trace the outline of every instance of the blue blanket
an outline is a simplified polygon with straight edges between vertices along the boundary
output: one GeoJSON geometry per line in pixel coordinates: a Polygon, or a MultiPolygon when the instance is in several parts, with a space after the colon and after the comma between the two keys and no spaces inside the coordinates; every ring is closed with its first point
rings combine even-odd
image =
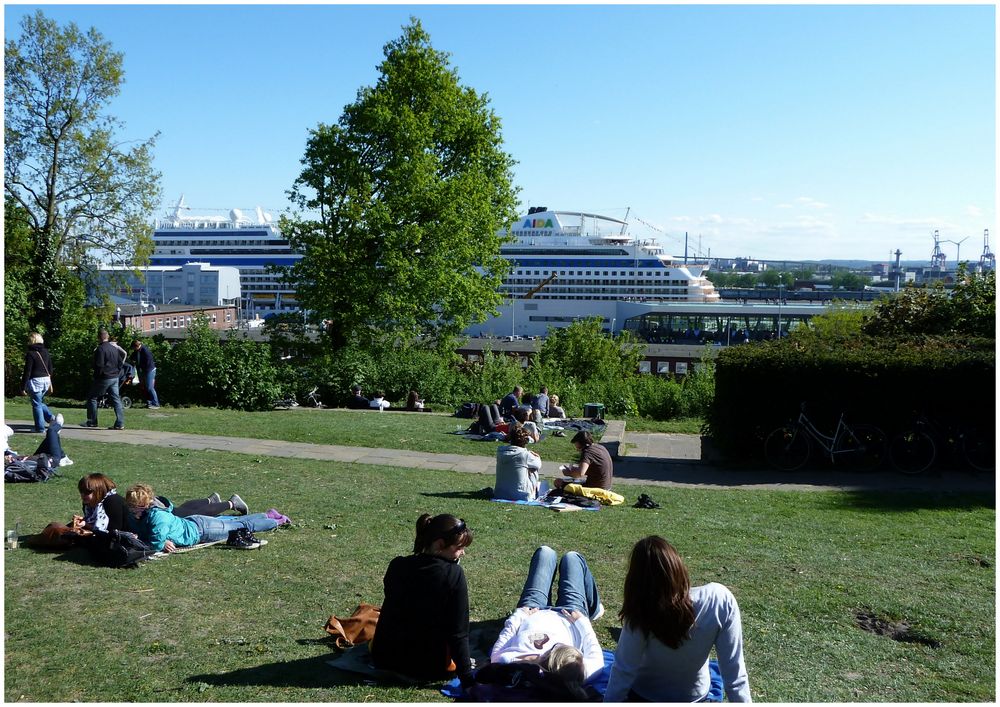
{"type": "MultiPolygon", "coordinates": [[[[603,696],[606,692],[615,655],[614,651],[606,649],[602,651],[604,660],[604,668],[587,681],[587,685],[603,696]]],[[[711,658],[709,665],[711,685],[709,693],[705,700],[707,702],[722,702],[724,692],[721,674],[717,660],[711,658]]],[[[457,677],[440,687],[441,694],[457,700],[463,698],[464,691],[457,677]]]]}

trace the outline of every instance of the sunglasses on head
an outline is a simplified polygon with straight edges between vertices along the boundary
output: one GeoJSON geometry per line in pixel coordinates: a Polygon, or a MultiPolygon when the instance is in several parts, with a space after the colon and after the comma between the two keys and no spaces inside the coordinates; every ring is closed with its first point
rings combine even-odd
{"type": "Polygon", "coordinates": [[[464,520],[465,519],[459,519],[458,523],[450,529],[445,532],[441,537],[448,537],[459,534],[463,532],[468,528],[464,520]]]}

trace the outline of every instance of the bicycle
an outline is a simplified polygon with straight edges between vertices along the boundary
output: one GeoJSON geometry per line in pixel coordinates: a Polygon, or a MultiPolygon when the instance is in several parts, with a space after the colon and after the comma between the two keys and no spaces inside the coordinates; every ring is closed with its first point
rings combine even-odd
{"type": "Polygon", "coordinates": [[[305,397],[305,404],[307,407],[318,408],[324,408],[323,404],[318,393],[318,386],[312,389],[305,397]]]}
{"type": "Polygon", "coordinates": [[[885,434],[877,427],[865,424],[849,425],[845,420],[845,414],[841,413],[834,433],[830,435],[821,432],[806,414],[803,402],[797,419],[772,431],[765,440],[765,459],[775,468],[784,471],[794,471],[804,466],[811,456],[814,446],[818,446],[833,464],[839,458],[863,471],[870,471],[881,465],[885,455],[885,434]]]}
{"type": "Polygon", "coordinates": [[[952,458],[959,458],[977,472],[991,472],[995,470],[995,434],[976,428],[962,430],[952,425],[936,423],[924,414],[919,414],[911,427],[893,437],[888,449],[890,461],[897,470],[908,475],[918,475],[929,469],[940,459],[943,452],[950,449],[952,458]]]}

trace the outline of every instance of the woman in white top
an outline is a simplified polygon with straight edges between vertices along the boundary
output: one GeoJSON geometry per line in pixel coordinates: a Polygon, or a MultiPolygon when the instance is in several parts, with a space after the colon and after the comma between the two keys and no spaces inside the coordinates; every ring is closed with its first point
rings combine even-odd
{"type": "Polygon", "coordinates": [[[551,600],[551,592],[557,566],[557,553],[549,546],[540,546],[533,555],[517,609],[511,614],[492,649],[490,659],[492,663],[535,662],[544,670],[559,677],[570,694],[581,699],[585,698],[584,682],[603,669],[603,654],[592,625],[604,612],[595,581],[584,558],[577,552],[567,552],[558,563],[559,577],[555,604],[551,600]]]}
{"type": "Polygon", "coordinates": [[[692,588],[686,567],[676,550],[662,537],[650,536],[639,541],[633,549],[624,587],[623,608],[619,614],[623,625],[604,701],[698,702],[707,699],[710,687],[709,652],[715,646],[726,695],[730,702],[752,702],[743,654],[741,615],[735,598],[725,586],[715,583],[692,588]]]}

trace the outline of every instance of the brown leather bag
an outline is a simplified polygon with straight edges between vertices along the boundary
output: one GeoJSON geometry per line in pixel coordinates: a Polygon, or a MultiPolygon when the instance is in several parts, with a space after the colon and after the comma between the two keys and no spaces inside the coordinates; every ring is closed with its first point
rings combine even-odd
{"type": "Polygon", "coordinates": [[[374,637],[375,629],[380,613],[380,607],[361,602],[350,617],[339,619],[336,615],[331,615],[324,628],[329,634],[335,638],[335,644],[338,648],[345,649],[370,641],[374,637]]]}

